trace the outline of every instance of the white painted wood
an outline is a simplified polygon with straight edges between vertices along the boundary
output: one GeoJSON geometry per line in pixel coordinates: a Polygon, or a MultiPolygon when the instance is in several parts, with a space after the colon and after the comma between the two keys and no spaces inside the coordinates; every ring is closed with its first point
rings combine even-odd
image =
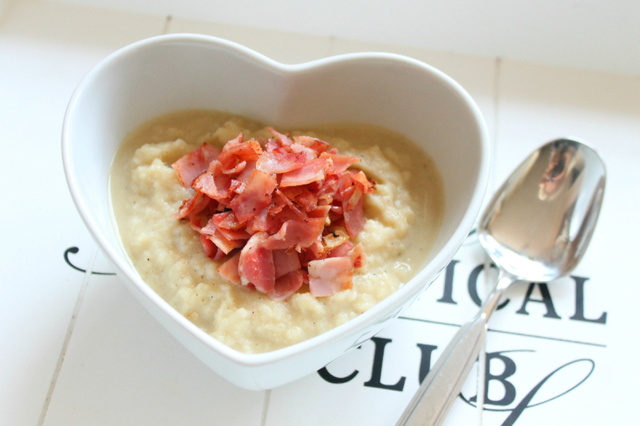
{"type": "Polygon", "coordinates": [[[0,310],[0,425],[35,425],[40,415],[70,322],[83,276],[64,263],[63,254],[68,247],[77,246],[80,252],[71,256],[78,266],[85,265],[93,244],[71,201],[62,169],[60,149],[60,137],[64,112],[72,92],[85,73],[106,54],[123,45],[159,31],[162,19],[145,17],[126,22],[127,13],[102,11],[93,15],[75,6],[42,4],[38,2],[21,2],[11,6],[0,24],[0,137],[3,149],[0,191],[5,199],[1,215],[2,223],[0,310]]]}
{"type": "MultiPolygon", "coordinates": [[[[517,386],[517,403],[543,376],[559,366],[578,359],[593,359],[596,368],[583,385],[553,401],[524,411],[516,425],[639,423],[632,384],[640,380],[635,358],[640,346],[633,334],[640,289],[635,284],[635,242],[640,239],[636,218],[640,203],[636,182],[640,177],[640,78],[540,65],[510,60],[437,52],[388,35],[391,20],[366,12],[372,22],[335,31],[329,29],[343,21],[326,19],[321,32],[314,27],[325,16],[322,7],[308,14],[307,27],[278,16],[299,13],[300,9],[265,11],[257,6],[230,23],[231,4],[218,10],[191,16],[185,8],[167,26],[162,7],[169,9],[173,3],[145,3],[141,0],[127,3],[147,14],[107,10],[99,0],[76,0],[102,8],[43,1],[18,1],[6,8],[7,0],[0,0],[0,139],[4,147],[0,187],[7,201],[1,213],[3,238],[0,299],[0,424],[11,426],[37,423],[52,380],[84,276],[64,263],[63,251],[75,245],[80,251],[70,256],[75,265],[86,268],[93,245],[68,196],[60,162],[59,137],[66,102],[83,75],[104,56],[131,42],[164,32],[197,32],[230,38],[283,62],[292,63],[353,51],[383,50],[415,57],[448,73],[466,88],[484,113],[495,144],[494,189],[531,150],[550,139],[566,134],[584,138],[603,155],[609,174],[605,203],[591,247],[574,275],[585,276],[586,317],[595,318],[607,311],[607,325],[571,321],[576,293],[570,278],[548,286],[560,319],[544,318],[544,304],[529,302],[529,315],[518,314],[527,285],[516,286],[509,291],[510,305],[494,315],[490,328],[529,335],[542,334],[554,340],[489,331],[488,352],[529,349],[537,351],[511,353],[520,368],[512,379],[517,386]],[[592,341],[602,346],[575,345],[562,340],[592,341]]],[[[375,345],[370,341],[328,367],[336,376],[359,370],[358,376],[344,385],[328,384],[316,374],[269,392],[269,397],[231,387],[203,366],[152,321],[115,278],[94,277],[89,281],[48,406],[44,425],[151,424],[214,424],[243,425],[315,424],[392,425],[417,387],[418,342],[444,347],[456,328],[476,310],[467,290],[469,273],[484,259],[472,242],[459,252],[453,296],[457,305],[438,303],[445,282],[443,276],[403,315],[425,321],[398,320],[378,337],[390,339],[382,379],[385,384],[407,377],[403,392],[364,387],[370,378],[375,345]]],[[[606,14],[590,1],[579,3],[561,1],[549,7],[560,15],[546,21],[540,11],[530,11],[531,26],[517,18],[504,29],[537,36],[550,55],[568,50],[554,32],[562,18],[573,25],[597,12],[603,17],[591,31],[598,36],[598,25],[616,30],[609,36],[637,40],[628,23],[637,18],[634,2],[612,1],[606,14]],[[560,14],[576,7],[575,15],[560,14]]],[[[630,55],[629,46],[606,37],[597,42],[576,32],[576,38],[591,50],[573,49],[561,65],[590,68],[601,61],[609,71],[625,72],[613,59],[609,64],[602,54],[626,55],[632,66],[640,55],[630,55]]],[[[458,399],[447,424],[469,424],[475,420],[475,409],[458,399]]],[[[508,413],[484,410],[484,425],[501,425],[508,413]]],[[[565,376],[555,375],[557,388],[584,373],[584,363],[565,376]]],[[[443,21],[427,31],[443,30],[446,12],[421,19],[443,21]]],[[[480,12],[464,31],[490,19],[480,12]]],[[[479,294],[489,291],[490,275],[479,282],[479,294]]],[[[527,51],[526,39],[515,37],[508,42],[527,51]]],[[[418,18],[406,18],[403,31],[410,33],[418,18]]],[[[490,385],[488,397],[501,399],[499,386],[490,385]]],[[[477,44],[484,44],[487,30],[474,32],[477,44]]],[[[473,396],[475,379],[470,378],[463,393],[473,396]]],[[[551,388],[543,388],[536,401],[547,399],[551,388]]],[[[109,270],[100,255],[95,270],[109,270]]],[[[496,52],[474,52],[478,55],[496,56],[496,52]]],[[[515,13],[508,7],[497,15],[515,13]]],[[[526,60],[551,61],[541,57],[526,60]]]]}
{"type": "Polygon", "coordinates": [[[331,0],[320,2],[309,0],[296,1],[278,0],[265,2],[258,0],[238,0],[233,2],[218,0],[54,0],[63,2],[209,21],[226,24],[370,42],[410,46],[434,50],[492,57],[499,57],[566,67],[573,67],[639,75],[640,71],[640,3],[632,0],[522,0],[518,1],[504,0],[481,1],[465,0],[432,0],[426,1],[404,0],[331,0]]]}
{"type": "Polygon", "coordinates": [[[247,391],[231,385],[209,369],[173,338],[160,324],[155,321],[116,277],[102,277],[94,276],[89,284],[60,375],[58,379],[44,425],[86,426],[91,425],[143,425],[170,426],[180,424],[206,425],[213,424],[259,426],[263,406],[264,392],[247,391]]]}

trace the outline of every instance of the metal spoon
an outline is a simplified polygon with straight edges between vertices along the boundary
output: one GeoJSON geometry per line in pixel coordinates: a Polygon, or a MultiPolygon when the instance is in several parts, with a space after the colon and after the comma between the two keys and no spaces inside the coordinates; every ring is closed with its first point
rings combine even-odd
{"type": "Polygon", "coordinates": [[[427,376],[396,426],[436,426],[443,422],[478,356],[486,331],[487,322],[507,287],[515,281],[546,282],[569,274],[583,257],[595,227],[603,198],[606,172],[602,160],[594,150],[580,142],[568,139],[557,139],[546,144],[531,154],[512,174],[496,193],[482,216],[478,230],[480,243],[500,270],[497,286],[486,299],[477,315],[460,328],[427,376]]]}

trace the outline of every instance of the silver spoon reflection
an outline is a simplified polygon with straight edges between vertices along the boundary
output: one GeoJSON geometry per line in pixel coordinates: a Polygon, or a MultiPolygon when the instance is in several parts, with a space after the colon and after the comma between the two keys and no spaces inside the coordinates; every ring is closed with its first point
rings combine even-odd
{"type": "Polygon", "coordinates": [[[508,286],[517,281],[546,282],[569,274],[583,257],[595,228],[604,193],[606,174],[603,162],[594,150],[582,143],[569,139],[558,139],[546,144],[531,154],[512,174],[493,197],[481,219],[478,230],[479,241],[500,271],[496,287],[484,302],[478,314],[460,328],[425,379],[396,426],[436,426],[443,422],[479,354],[486,331],[486,324],[508,286]]]}

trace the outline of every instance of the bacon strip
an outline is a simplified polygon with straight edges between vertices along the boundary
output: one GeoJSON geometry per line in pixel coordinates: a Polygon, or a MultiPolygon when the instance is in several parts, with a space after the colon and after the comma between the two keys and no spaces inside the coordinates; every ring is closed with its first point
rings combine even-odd
{"type": "Polygon", "coordinates": [[[181,158],[172,165],[181,184],[186,187],[190,187],[194,179],[208,169],[209,163],[217,158],[220,152],[217,148],[209,146],[205,143],[195,150],[181,158]]]}
{"type": "Polygon", "coordinates": [[[196,191],[203,192],[211,198],[217,200],[221,200],[229,197],[229,191],[231,184],[231,178],[223,173],[221,163],[216,160],[211,162],[206,172],[203,173],[193,180],[192,186],[196,191]]]}
{"type": "Polygon", "coordinates": [[[304,279],[304,273],[301,269],[294,271],[278,278],[275,283],[273,291],[268,292],[268,294],[273,300],[284,301],[292,295],[302,286],[304,279]]]}
{"type": "Polygon", "coordinates": [[[256,169],[252,171],[244,189],[241,194],[239,194],[231,201],[230,206],[239,221],[244,223],[253,217],[256,213],[269,205],[271,200],[271,193],[275,190],[277,183],[274,177],[256,169]]]}
{"type": "Polygon", "coordinates": [[[281,174],[303,167],[307,159],[304,153],[292,153],[282,150],[278,150],[271,152],[264,152],[257,161],[257,169],[268,174],[275,173],[281,174]]]}
{"type": "Polygon", "coordinates": [[[320,154],[330,149],[330,145],[326,142],[319,139],[306,136],[294,136],[293,138],[294,142],[298,143],[313,150],[318,154],[320,154]]]}
{"type": "Polygon", "coordinates": [[[355,247],[348,251],[347,254],[352,260],[354,268],[360,268],[366,266],[367,262],[366,257],[362,243],[358,243],[355,247]]]}
{"type": "Polygon", "coordinates": [[[266,293],[274,290],[275,282],[275,269],[272,251],[266,249],[263,245],[264,240],[268,237],[268,234],[260,232],[253,235],[247,242],[241,252],[238,265],[238,270],[242,285],[253,284],[258,291],[266,293]]]}
{"type": "Polygon", "coordinates": [[[237,285],[242,285],[241,280],[238,269],[241,252],[238,251],[220,266],[217,271],[222,277],[231,282],[237,285]]]}
{"type": "Polygon", "coordinates": [[[324,158],[319,158],[307,162],[304,166],[295,170],[283,174],[280,184],[281,187],[296,186],[306,185],[307,184],[324,179],[325,175],[325,171],[330,165],[331,160],[324,158]]]}
{"type": "MultiPolygon", "coordinates": [[[[228,172],[227,174],[231,174],[234,173],[229,171],[235,168],[242,162],[257,161],[262,151],[261,147],[257,141],[251,140],[244,142],[242,133],[236,138],[226,143],[222,151],[218,157],[218,161],[223,165],[223,172],[228,172]]],[[[242,170],[238,170],[239,173],[242,170]]]]}
{"type": "Polygon", "coordinates": [[[285,222],[277,233],[269,237],[265,242],[264,246],[269,250],[288,249],[300,250],[308,247],[313,243],[324,227],[324,219],[310,219],[306,222],[295,220],[290,220],[285,222]]]}
{"type": "Polygon", "coordinates": [[[268,127],[268,129],[276,138],[280,145],[286,147],[291,145],[292,143],[290,139],[285,135],[278,132],[274,129],[272,127],[268,127]]]}
{"type": "Polygon", "coordinates": [[[339,291],[352,288],[353,265],[350,257],[336,257],[320,260],[310,261],[308,265],[309,283],[310,293],[315,297],[323,297],[332,295],[339,291]]]}
{"type": "Polygon", "coordinates": [[[281,250],[273,250],[273,257],[275,269],[275,275],[276,279],[281,277],[291,272],[299,270],[301,266],[298,255],[295,251],[281,250]]]}
{"type": "Polygon", "coordinates": [[[210,200],[206,195],[200,192],[196,192],[193,197],[184,201],[179,210],[180,211],[176,214],[172,216],[177,219],[182,219],[199,213],[206,208],[210,200]]]}
{"type": "Polygon", "coordinates": [[[363,206],[363,202],[362,191],[357,187],[353,187],[344,192],[342,204],[344,221],[350,237],[354,237],[360,233],[364,227],[365,221],[363,206]]]}
{"type": "Polygon", "coordinates": [[[320,156],[320,158],[327,158],[331,159],[331,165],[327,171],[328,174],[337,174],[341,173],[345,171],[353,164],[360,161],[360,158],[354,156],[333,154],[324,152],[320,156]]]}

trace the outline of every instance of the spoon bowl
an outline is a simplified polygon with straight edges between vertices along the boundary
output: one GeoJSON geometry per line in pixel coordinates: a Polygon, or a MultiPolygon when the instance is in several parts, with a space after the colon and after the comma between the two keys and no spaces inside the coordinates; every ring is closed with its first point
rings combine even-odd
{"type": "Polygon", "coordinates": [[[518,279],[545,282],[564,276],[574,269],[584,255],[594,230],[603,196],[606,176],[604,165],[596,152],[584,144],[571,139],[558,139],[546,144],[534,152],[520,165],[498,191],[482,216],[478,230],[479,241],[495,263],[518,279]]]}
{"type": "Polygon", "coordinates": [[[557,139],[544,145],[532,153],[511,175],[496,193],[481,218],[478,229],[479,242],[499,269],[498,284],[485,301],[477,315],[461,327],[429,373],[396,426],[441,425],[479,353],[486,331],[487,322],[508,286],[516,281],[547,282],[569,274],[581,260],[593,234],[603,199],[606,177],[605,166],[595,150],[583,143],[572,139],[557,139]]]}

